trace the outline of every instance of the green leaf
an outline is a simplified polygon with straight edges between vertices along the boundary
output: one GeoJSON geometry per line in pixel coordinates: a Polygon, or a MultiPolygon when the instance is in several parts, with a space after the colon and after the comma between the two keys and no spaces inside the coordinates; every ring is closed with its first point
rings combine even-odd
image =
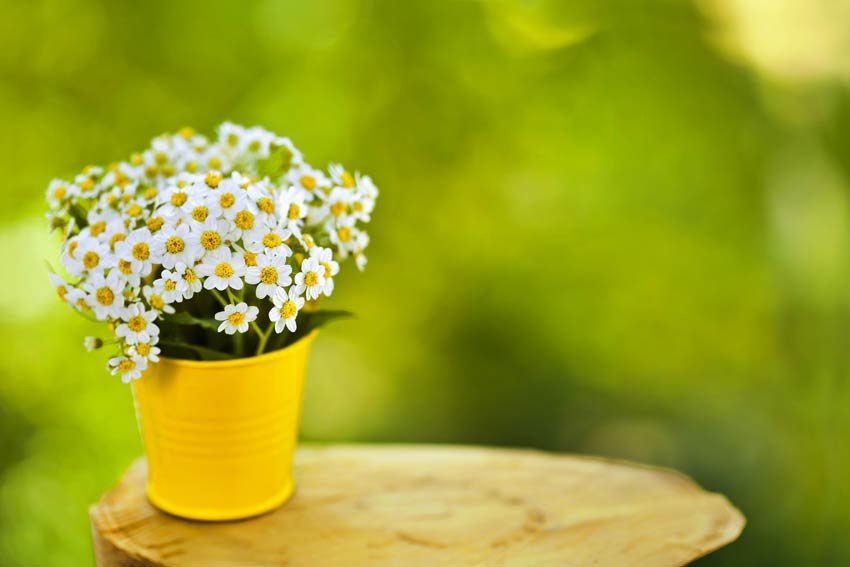
{"type": "Polygon", "coordinates": [[[164,316],[165,321],[178,325],[195,325],[212,330],[217,331],[221,323],[215,319],[203,318],[198,318],[186,312],[180,312],[164,316]]]}
{"type": "Polygon", "coordinates": [[[319,311],[304,313],[304,322],[306,329],[304,329],[308,332],[321,327],[332,321],[345,319],[354,318],[354,314],[352,312],[344,310],[319,310],[319,311]]]}
{"type": "Polygon", "coordinates": [[[86,211],[78,204],[74,203],[69,208],[69,212],[75,221],[76,224],[79,229],[85,228],[88,224],[86,211]]]}
{"type": "Polygon", "coordinates": [[[197,345],[174,342],[170,341],[160,340],[159,345],[166,347],[170,349],[187,350],[194,352],[199,356],[200,360],[227,360],[235,358],[232,355],[201,346],[197,345]]]}

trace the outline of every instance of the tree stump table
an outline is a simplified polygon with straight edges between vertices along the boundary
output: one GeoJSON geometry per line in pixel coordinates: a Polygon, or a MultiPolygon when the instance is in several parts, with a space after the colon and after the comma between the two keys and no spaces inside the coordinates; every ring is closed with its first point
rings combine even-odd
{"type": "Polygon", "coordinates": [[[96,556],[99,567],[243,567],[476,566],[556,567],[575,566],[681,566],[736,539],[745,524],[743,516],[723,496],[705,492],[689,479],[673,471],[599,459],[520,450],[427,446],[307,446],[297,451],[295,469],[298,490],[293,498],[278,510],[249,520],[221,523],[192,522],[171,516],[151,507],[145,495],[146,463],[140,458],[117,485],[90,509],[96,556]]]}

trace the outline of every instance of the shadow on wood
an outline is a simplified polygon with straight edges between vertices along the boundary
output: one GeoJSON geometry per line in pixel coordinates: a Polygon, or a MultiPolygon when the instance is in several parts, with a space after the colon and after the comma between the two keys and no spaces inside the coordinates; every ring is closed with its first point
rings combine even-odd
{"type": "Polygon", "coordinates": [[[744,518],[723,496],[704,492],[689,479],[672,471],[598,459],[519,450],[426,446],[336,446],[299,449],[296,458],[297,491],[294,498],[280,509],[255,519],[224,523],[187,522],[158,511],[148,503],[144,491],[146,468],[144,460],[136,461],[116,487],[91,508],[96,557],[99,567],[234,567],[248,567],[467,566],[560,567],[566,565],[625,566],[681,566],[736,539],[744,526],[744,518]]]}

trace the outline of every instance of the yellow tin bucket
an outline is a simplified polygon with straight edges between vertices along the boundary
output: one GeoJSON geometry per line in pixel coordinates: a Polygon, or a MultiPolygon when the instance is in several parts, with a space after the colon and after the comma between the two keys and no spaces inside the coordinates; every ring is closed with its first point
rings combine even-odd
{"type": "Polygon", "coordinates": [[[141,379],[133,382],[136,410],[148,464],[147,494],[153,505],[168,513],[195,520],[233,520],[262,514],[283,504],[293,494],[292,464],[297,437],[304,380],[310,347],[316,331],[284,349],[249,358],[205,362],[163,358],[148,369],[141,379]]]}

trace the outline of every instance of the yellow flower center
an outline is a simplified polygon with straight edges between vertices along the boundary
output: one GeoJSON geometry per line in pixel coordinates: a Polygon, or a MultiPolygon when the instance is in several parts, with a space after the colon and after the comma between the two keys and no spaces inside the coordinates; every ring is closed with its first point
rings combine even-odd
{"type": "Polygon", "coordinates": [[[146,221],[146,225],[152,233],[156,232],[161,229],[164,224],[164,219],[160,217],[151,217],[146,221]]]}
{"type": "Polygon", "coordinates": [[[229,278],[233,276],[234,272],[233,268],[226,262],[222,262],[217,265],[215,269],[215,275],[221,278],[229,278]]]}
{"type": "Polygon", "coordinates": [[[280,314],[282,319],[288,319],[296,315],[297,310],[296,304],[291,300],[286,300],[280,308],[280,314]]]}
{"type": "Polygon", "coordinates": [[[87,178],[80,184],[80,188],[85,191],[91,190],[94,186],[94,182],[91,178],[87,178]]]}
{"type": "Polygon", "coordinates": [[[166,163],[167,159],[167,157],[164,153],[160,152],[156,152],[154,155],[154,159],[155,163],[161,166],[162,165],[166,163]]]}
{"type": "Polygon", "coordinates": [[[261,144],[258,140],[254,140],[249,144],[248,149],[251,152],[257,152],[261,149],[261,144]]]}
{"type": "Polygon", "coordinates": [[[268,248],[275,248],[281,244],[281,240],[280,236],[275,233],[269,233],[264,236],[262,241],[264,246],[268,248]]]}
{"type": "Polygon", "coordinates": [[[59,286],[56,288],[56,292],[58,296],[63,302],[67,302],[66,296],[67,292],[67,288],[64,286],[59,286]]]}
{"type": "Polygon", "coordinates": [[[344,213],[346,207],[345,203],[341,201],[337,201],[332,204],[330,208],[331,215],[338,217],[344,213]]]}
{"type": "Polygon", "coordinates": [[[59,186],[54,189],[53,193],[53,197],[60,200],[63,199],[66,194],[67,190],[65,186],[59,186]]]}
{"type": "Polygon", "coordinates": [[[132,255],[135,259],[140,261],[144,261],[148,259],[150,255],[148,244],[144,242],[139,242],[133,246],[132,251],[132,255]]]}
{"type": "Polygon", "coordinates": [[[245,314],[240,312],[236,312],[228,316],[228,321],[233,327],[237,327],[243,323],[245,319],[245,314]]]}
{"type": "Polygon", "coordinates": [[[323,269],[325,270],[324,275],[327,279],[331,277],[331,267],[329,263],[324,262],[320,262],[320,265],[325,268],[323,269]]]}
{"type": "Polygon", "coordinates": [[[158,310],[162,310],[165,304],[163,299],[160,295],[156,294],[152,294],[149,299],[150,306],[158,310]]]}
{"type": "Polygon", "coordinates": [[[354,187],[355,184],[353,176],[348,171],[344,171],[341,176],[341,182],[343,187],[350,188],[354,187]]]}
{"type": "Polygon", "coordinates": [[[204,206],[199,206],[194,208],[191,214],[193,219],[198,222],[202,222],[207,219],[208,213],[208,209],[204,206]]]}
{"type": "Polygon", "coordinates": [[[151,349],[151,345],[148,343],[139,343],[135,345],[136,352],[141,356],[147,357],[150,353],[151,349]]]}
{"type": "Polygon", "coordinates": [[[115,171],[114,180],[114,184],[122,189],[130,182],[129,178],[125,174],[120,171],[115,171]]]}
{"type": "Polygon", "coordinates": [[[312,248],[315,244],[311,236],[304,233],[303,238],[305,244],[308,249],[312,248]]]}
{"type": "Polygon", "coordinates": [[[71,241],[68,246],[68,253],[69,257],[74,258],[75,258],[74,253],[79,245],[78,241],[74,240],[76,241],[71,241]]]}
{"type": "Polygon", "coordinates": [[[155,177],[157,173],[157,167],[153,165],[150,165],[145,168],[145,175],[148,177],[155,177]]]}
{"type": "Polygon", "coordinates": [[[338,230],[338,236],[340,241],[344,243],[344,242],[348,242],[351,238],[351,229],[347,227],[343,227],[338,230]]]}
{"type": "Polygon", "coordinates": [[[211,171],[206,174],[205,181],[207,185],[211,188],[217,188],[220,183],[223,179],[222,173],[211,171]]]}
{"type": "Polygon", "coordinates": [[[359,201],[357,201],[353,203],[352,208],[357,212],[362,212],[364,208],[363,203],[359,201]]]}
{"type": "Polygon", "coordinates": [[[196,172],[198,168],[198,164],[193,161],[189,161],[191,162],[187,162],[185,168],[187,172],[192,173],[196,172]]]}
{"type": "Polygon", "coordinates": [[[228,143],[231,147],[235,147],[238,143],[239,139],[237,134],[233,133],[229,133],[227,137],[227,141],[228,143]]]}
{"type": "Polygon", "coordinates": [[[87,304],[83,298],[79,298],[76,302],[76,305],[83,310],[87,311],[91,309],[89,305],[87,304]]]}
{"type": "Polygon", "coordinates": [[[103,221],[93,223],[90,227],[90,232],[92,236],[97,236],[101,234],[105,231],[106,227],[106,223],[103,221]]]}
{"type": "Polygon", "coordinates": [[[158,190],[154,187],[149,187],[144,191],[143,195],[145,199],[150,200],[154,199],[158,194],[158,190]]]}
{"type": "Polygon", "coordinates": [[[194,134],[194,130],[190,127],[184,127],[179,130],[178,134],[182,137],[187,140],[191,138],[194,134]]]}
{"type": "Polygon", "coordinates": [[[127,323],[129,329],[135,332],[139,332],[145,329],[147,325],[147,321],[143,316],[139,315],[135,315],[130,318],[127,323]]]}
{"type": "Polygon", "coordinates": [[[196,281],[197,277],[195,273],[191,268],[187,268],[184,273],[183,276],[184,281],[185,281],[190,284],[196,281]]]}
{"type": "Polygon", "coordinates": [[[185,192],[179,191],[174,193],[171,197],[171,202],[173,206],[177,207],[181,207],[187,201],[188,196],[185,192]]]}
{"type": "Polygon", "coordinates": [[[234,222],[238,228],[244,230],[248,230],[252,228],[254,223],[254,216],[251,212],[247,211],[240,211],[235,217],[234,222]]]}
{"type": "Polygon", "coordinates": [[[134,202],[127,210],[128,215],[135,217],[141,214],[142,210],[143,210],[141,206],[139,204],[135,203],[134,202]]]}
{"type": "Polygon", "coordinates": [[[103,287],[96,290],[95,297],[98,302],[102,305],[106,306],[111,305],[114,301],[114,294],[112,290],[108,287],[103,287]]]}
{"type": "Polygon", "coordinates": [[[168,253],[173,254],[177,254],[183,251],[185,247],[184,241],[180,237],[174,236],[170,236],[167,240],[165,244],[165,248],[168,253]]]}
{"type": "Polygon", "coordinates": [[[258,200],[257,205],[260,210],[264,212],[269,214],[273,213],[275,209],[275,203],[271,198],[265,197],[258,200]]]}
{"type": "Polygon", "coordinates": [[[162,167],[162,174],[165,176],[169,177],[174,175],[175,173],[175,169],[171,165],[167,165],[162,167]]]}
{"type": "Polygon", "coordinates": [[[127,260],[122,259],[118,261],[118,267],[119,271],[125,275],[130,275],[132,272],[132,266],[131,262],[127,260]]]}
{"type": "Polygon", "coordinates": [[[216,232],[211,230],[207,230],[202,233],[201,238],[201,243],[203,247],[207,250],[213,250],[219,247],[221,243],[221,239],[220,235],[216,232]]]}
{"type": "Polygon", "coordinates": [[[304,284],[308,287],[312,287],[318,284],[318,276],[316,272],[312,271],[308,271],[305,275],[304,280],[304,284]]]}
{"type": "Polygon", "coordinates": [[[97,266],[99,262],[100,258],[98,254],[93,251],[89,251],[84,254],[83,259],[83,264],[87,269],[91,269],[97,266]]]}
{"type": "Polygon", "coordinates": [[[208,164],[209,167],[213,169],[219,169],[221,166],[221,162],[219,158],[215,157],[209,159],[208,164]]]}
{"type": "Polygon", "coordinates": [[[229,208],[235,203],[235,198],[233,194],[229,192],[225,192],[227,193],[222,194],[219,201],[220,206],[225,209],[229,208]]]}
{"type": "Polygon", "coordinates": [[[121,197],[121,201],[125,204],[129,203],[132,200],[132,196],[129,194],[123,194],[121,197]]]}
{"type": "Polygon", "coordinates": [[[261,269],[260,279],[263,284],[272,284],[276,283],[278,278],[278,274],[277,269],[271,266],[266,266],[261,269]]]}
{"type": "Polygon", "coordinates": [[[294,203],[290,205],[287,216],[291,220],[296,220],[300,218],[300,208],[298,204],[294,203]]]}
{"type": "Polygon", "coordinates": [[[246,266],[257,266],[256,260],[257,254],[245,250],[243,256],[246,266]]]}
{"type": "Polygon", "coordinates": [[[164,283],[164,288],[165,290],[170,292],[175,290],[176,288],[176,282],[172,280],[166,280],[164,283]]]}
{"type": "Polygon", "coordinates": [[[135,368],[136,364],[131,358],[123,358],[118,364],[118,368],[121,373],[126,373],[131,371],[135,368]]]}
{"type": "Polygon", "coordinates": [[[300,179],[302,185],[305,189],[312,190],[316,187],[316,180],[314,177],[307,175],[303,175],[300,179]]]}

